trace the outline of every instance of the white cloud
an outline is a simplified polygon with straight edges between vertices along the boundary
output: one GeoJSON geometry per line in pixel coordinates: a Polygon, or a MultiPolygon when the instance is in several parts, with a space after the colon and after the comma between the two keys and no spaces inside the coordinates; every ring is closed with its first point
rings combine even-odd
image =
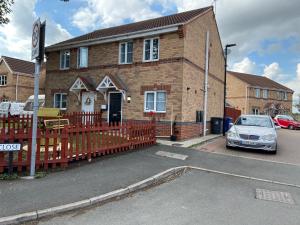
{"type": "Polygon", "coordinates": [[[235,63],[234,64],[232,68],[232,70],[237,72],[246,73],[252,74],[255,73],[256,66],[255,62],[251,61],[248,57],[245,57],[242,61],[235,63]]]}
{"type": "Polygon", "coordinates": [[[116,0],[112,1],[102,0],[86,0],[87,6],[81,8],[76,12],[72,18],[73,25],[77,27],[81,30],[85,32],[89,30],[104,27],[108,27],[123,24],[125,20],[139,21],[147,19],[161,16],[161,14],[151,9],[151,6],[153,2],[152,0],[134,0],[126,1],[126,5],[123,0],[116,0]]]}
{"type": "Polygon", "coordinates": [[[265,76],[273,80],[278,80],[278,79],[281,75],[281,70],[279,64],[276,62],[271,63],[270,65],[266,65],[264,69],[264,73],[263,76],[265,76]]]}
{"type": "MultiPolygon", "coordinates": [[[[21,58],[27,60],[31,60],[31,39],[32,25],[34,21],[37,17],[34,10],[35,5],[37,1],[35,0],[17,0],[14,4],[12,8],[12,12],[9,16],[10,20],[10,23],[1,27],[0,32],[0,55],[6,55],[14,57],[21,58]]],[[[51,44],[72,37],[66,29],[62,28],[60,24],[56,24],[53,20],[49,19],[46,25],[46,44],[51,44]]]]}

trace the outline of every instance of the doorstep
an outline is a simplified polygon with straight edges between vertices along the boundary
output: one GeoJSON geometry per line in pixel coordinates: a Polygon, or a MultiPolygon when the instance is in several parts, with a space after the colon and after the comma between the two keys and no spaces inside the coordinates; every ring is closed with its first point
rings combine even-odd
{"type": "Polygon", "coordinates": [[[211,134],[209,135],[200,137],[186,140],[182,141],[172,141],[164,139],[157,139],[156,141],[158,144],[170,146],[183,147],[188,148],[192,147],[196,145],[204,144],[205,143],[213,140],[217,138],[223,136],[219,134],[211,134]]]}

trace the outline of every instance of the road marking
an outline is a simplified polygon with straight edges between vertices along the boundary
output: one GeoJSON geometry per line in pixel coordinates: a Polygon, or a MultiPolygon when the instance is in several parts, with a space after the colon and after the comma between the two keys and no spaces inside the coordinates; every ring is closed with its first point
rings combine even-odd
{"type": "Polygon", "coordinates": [[[241,156],[228,153],[214,152],[203,151],[200,149],[193,149],[196,150],[203,152],[214,154],[228,156],[236,157],[245,159],[249,159],[254,160],[267,162],[280,164],[289,165],[300,167],[300,164],[289,163],[287,162],[277,161],[265,159],[258,158],[247,156],[241,156]]]}
{"type": "Polygon", "coordinates": [[[163,151],[159,151],[154,154],[165,157],[177,159],[181,160],[185,160],[189,157],[186,155],[180,154],[169,152],[163,151]]]}
{"type": "Polygon", "coordinates": [[[214,170],[198,167],[191,166],[187,166],[187,168],[209,172],[224,175],[236,177],[245,179],[259,181],[273,184],[277,184],[280,185],[293,187],[300,188],[300,185],[296,184],[294,184],[282,182],[271,180],[259,178],[248,176],[240,175],[227,172],[225,172],[214,170]]]}

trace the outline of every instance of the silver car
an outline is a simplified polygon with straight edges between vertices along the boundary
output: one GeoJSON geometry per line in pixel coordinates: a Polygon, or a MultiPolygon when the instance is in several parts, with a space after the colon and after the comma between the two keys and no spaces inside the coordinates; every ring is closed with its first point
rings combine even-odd
{"type": "Polygon", "coordinates": [[[279,127],[275,126],[273,121],[270,116],[264,115],[241,115],[234,124],[231,124],[231,128],[229,130],[226,137],[226,147],[237,147],[255,149],[259,149],[264,150],[275,153],[277,152],[277,134],[276,129],[279,129],[279,127]]]}

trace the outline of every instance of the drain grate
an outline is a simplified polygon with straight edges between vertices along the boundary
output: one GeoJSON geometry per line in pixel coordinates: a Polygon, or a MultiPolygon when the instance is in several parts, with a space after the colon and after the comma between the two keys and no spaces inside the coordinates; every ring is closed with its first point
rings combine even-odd
{"type": "Polygon", "coordinates": [[[279,202],[289,204],[295,204],[293,199],[290,193],[286,192],[274,191],[263,189],[256,189],[256,199],[279,202]]]}

